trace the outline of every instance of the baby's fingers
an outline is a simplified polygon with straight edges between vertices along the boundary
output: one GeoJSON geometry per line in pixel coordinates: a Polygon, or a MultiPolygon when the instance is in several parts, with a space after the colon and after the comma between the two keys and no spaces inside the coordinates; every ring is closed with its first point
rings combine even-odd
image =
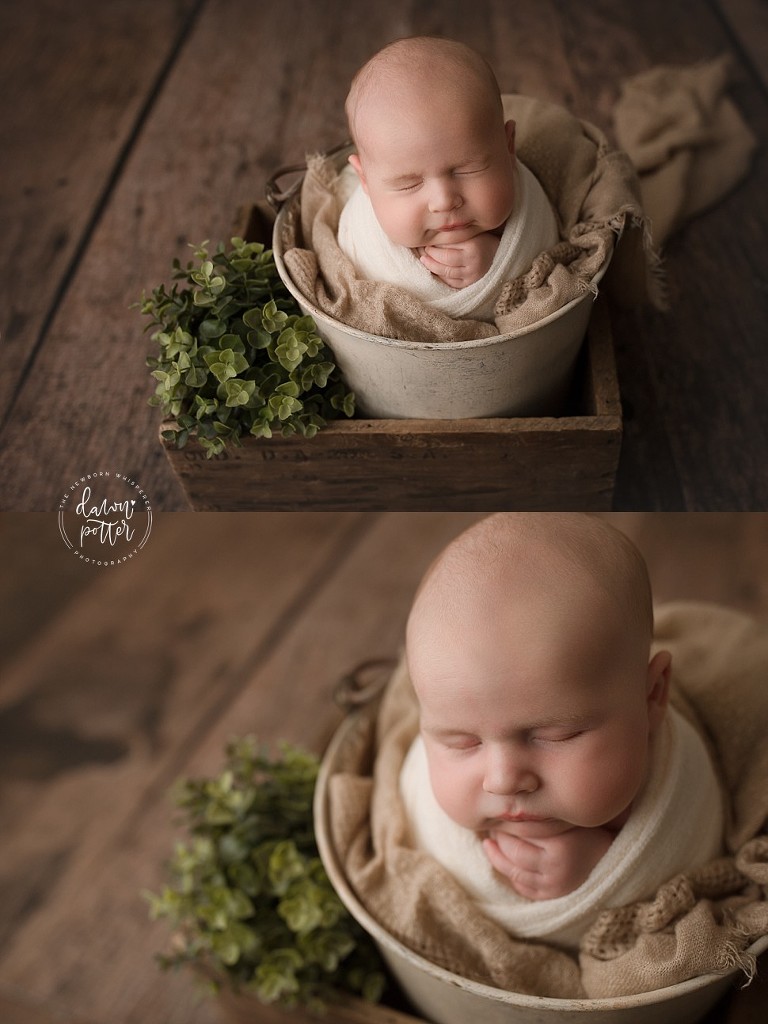
{"type": "Polygon", "coordinates": [[[493,868],[508,881],[514,890],[520,895],[529,899],[536,899],[540,890],[541,878],[538,872],[529,869],[509,859],[502,853],[495,839],[485,839],[482,844],[487,857],[493,868]]]}
{"type": "Polygon", "coordinates": [[[500,853],[506,860],[520,870],[537,871],[541,869],[541,865],[543,853],[540,847],[519,837],[501,831],[490,834],[490,842],[495,844],[500,853]]]}
{"type": "Polygon", "coordinates": [[[463,249],[438,246],[426,246],[423,251],[428,256],[433,260],[443,266],[454,267],[464,266],[466,263],[465,253],[463,249]]]}
{"type": "Polygon", "coordinates": [[[464,273],[463,268],[448,266],[435,260],[426,253],[420,257],[420,262],[435,276],[451,287],[455,289],[463,287],[464,283],[464,273]]]}

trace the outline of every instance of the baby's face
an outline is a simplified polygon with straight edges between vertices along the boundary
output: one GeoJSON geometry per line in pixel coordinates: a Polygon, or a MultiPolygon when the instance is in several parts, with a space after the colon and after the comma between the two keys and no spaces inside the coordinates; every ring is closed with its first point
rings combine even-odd
{"type": "Polygon", "coordinates": [[[503,123],[480,113],[458,96],[445,94],[431,97],[428,105],[415,101],[403,105],[369,99],[363,111],[364,127],[359,131],[360,156],[350,158],[370,199],[379,223],[392,242],[410,248],[461,243],[481,233],[501,229],[513,210],[515,194],[514,122],[503,123]]]}
{"type": "Polygon", "coordinates": [[[496,828],[530,839],[556,834],[572,827],[620,826],[647,776],[650,735],[664,713],[648,693],[661,666],[656,659],[649,667],[647,649],[635,643],[628,654],[615,625],[600,623],[605,610],[584,596],[555,608],[537,601],[504,607],[503,598],[461,623],[451,622],[442,611],[435,629],[416,629],[409,637],[409,663],[421,710],[421,728],[426,747],[432,786],[439,804],[455,822],[480,834],[496,828]]]}

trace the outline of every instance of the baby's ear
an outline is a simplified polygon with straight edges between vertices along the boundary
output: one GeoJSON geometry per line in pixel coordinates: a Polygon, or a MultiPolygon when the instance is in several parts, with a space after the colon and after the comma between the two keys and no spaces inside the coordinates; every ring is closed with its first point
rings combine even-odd
{"type": "Polygon", "coordinates": [[[367,193],[367,185],[364,173],[363,174],[362,165],[359,156],[356,154],[351,154],[348,158],[348,163],[352,166],[359,178],[363,188],[367,193]]]}
{"type": "Polygon", "coordinates": [[[515,121],[511,119],[505,122],[505,130],[508,149],[511,156],[515,156],[515,135],[516,125],[515,121]]]}
{"type": "Polygon", "coordinates": [[[646,693],[648,706],[649,726],[652,733],[664,718],[669,699],[669,689],[672,657],[670,652],[662,650],[656,653],[650,662],[648,667],[646,693]]]}

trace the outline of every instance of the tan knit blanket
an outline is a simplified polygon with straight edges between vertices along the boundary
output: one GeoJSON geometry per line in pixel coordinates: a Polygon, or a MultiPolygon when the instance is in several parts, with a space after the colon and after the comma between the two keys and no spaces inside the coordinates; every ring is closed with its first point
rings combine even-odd
{"type": "Polygon", "coordinates": [[[631,159],[639,175],[643,206],[650,221],[654,244],[660,247],[673,232],[726,195],[748,172],[756,145],[756,139],[727,95],[730,61],[726,55],[691,67],[657,66],[625,81],[614,111],[614,127],[618,143],[631,159]]]}
{"type": "Polygon", "coordinates": [[[657,610],[656,646],[673,651],[674,705],[699,731],[710,750],[728,800],[725,838],[728,855],[664,883],[652,900],[604,911],[583,937],[577,957],[541,942],[517,940],[480,912],[475,903],[449,873],[411,843],[398,787],[402,763],[419,726],[416,702],[403,665],[393,674],[366,743],[360,743],[355,762],[329,780],[330,819],[333,841],[347,877],[367,911],[404,945],[436,964],[472,980],[519,993],[562,998],[619,996],[659,988],[693,977],[740,966],[749,976],[755,966],[747,948],[756,938],[768,934],[768,749],[765,739],[768,716],[768,627],[736,612],[714,605],[678,603],[657,610]]]}

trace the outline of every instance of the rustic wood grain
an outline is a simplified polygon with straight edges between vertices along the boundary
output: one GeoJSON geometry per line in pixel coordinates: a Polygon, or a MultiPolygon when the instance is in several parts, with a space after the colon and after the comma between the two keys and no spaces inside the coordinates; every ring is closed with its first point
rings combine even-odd
{"type": "Polygon", "coordinates": [[[78,593],[88,588],[95,578],[92,574],[86,574],[64,546],[55,520],[43,513],[3,513],[1,520],[3,561],[0,579],[0,679],[16,654],[28,645],[37,631],[42,631],[78,593]],[[30,608],[35,610],[30,618],[30,608]]]}
{"type": "Polygon", "coordinates": [[[729,27],[736,37],[740,48],[748,55],[753,72],[762,80],[764,86],[768,87],[768,9],[762,0],[717,0],[717,6],[729,27]]]}
{"type": "MultiPolygon", "coordinates": [[[[9,118],[12,154],[29,153],[17,167],[15,187],[37,190],[12,208],[9,257],[19,268],[45,266],[46,301],[31,308],[28,292],[14,292],[5,340],[27,348],[46,323],[33,368],[25,375],[8,425],[0,437],[0,501],[5,509],[52,509],[68,480],[109,463],[140,479],[159,509],[188,507],[157,442],[158,414],[145,405],[151,386],[143,360],[149,348],[138,313],[128,308],[142,290],[168,277],[171,257],[184,254],[186,243],[224,236],[237,206],[257,200],[266,177],[280,165],[300,160],[306,150],[327,148],[346,134],[341,106],[350,75],[375,48],[397,35],[430,31],[463,38],[486,54],[497,69],[502,86],[557,100],[608,130],[620,79],[660,61],[690,63],[730,51],[734,58],[734,98],[762,142],[766,133],[766,98],[755,55],[761,33],[750,33],[749,1],[666,4],[527,2],[430,5],[400,0],[366,9],[366,18],[350,17],[343,1],[288,0],[263,17],[263,7],[243,0],[206,0],[157,95],[149,93],[193,6],[150,5],[78,5],[65,22],[33,17],[31,4],[11,21],[24,27],[12,43],[10,96],[23,77],[27,92],[14,107],[23,114],[36,104],[35,116],[9,118]],[[44,54],[30,78],[30,51],[44,54]],[[145,100],[147,109],[135,136],[130,133],[145,100]],[[66,164],[69,186],[56,186],[66,164]],[[50,54],[59,37],[64,58],[50,54]],[[62,132],[46,132],[53,119],[62,132]],[[71,208],[58,193],[73,195],[71,208]],[[52,97],[66,97],[59,110],[52,97]]],[[[754,255],[765,250],[767,226],[764,150],[750,177],[731,197],[687,227],[668,247],[667,268],[673,300],[672,313],[620,315],[616,322],[618,365],[628,422],[618,477],[616,508],[758,509],[768,507],[768,414],[763,400],[767,363],[761,341],[768,310],[754,255]]]]}
{"type": "Polygon", "coordinates": [[[445,510],[554,509],[610,509],[620,435],[617,422],[590,422],[587,417],[561,420],[524,420],[525,430],[510,427],[513,421],[476,420],[465,426],[459,421],[366,421],[335,423],[313,440],[274,438],[264,445],[250,440],[218,460],[207,460],[195,449],[167,452],[194,507],[199,510],[310,509],[324,510],[377,509],[383,502],[390,511],[429,511],[437,505],[445,510]]]}
{"type": "MultiPolygon", "coordinates": [[[[76,267],[110,190],[143,108],[155,88],[165,64],[196,5],[194,0],[162,5],[146,0],[110,0],[110,4],[82,0],[75,11],[66,10],[59,0],[38,0],[34,3],[7,3],[0,5],[0,92],[4,100],[0,128],[0,328],[4,349],[4,366],[0,381],[0,423],[40,346],[45,343],[48,319],[62,301],[72,270],[76,267]]],[[[32,373],[40,392],[45,378],[32,373]]],[[[83,340],[95,342],[97,335],[86,336],[83,340]]]]}
{"type": "Polygon", "coordinates": [[[684,599],[719,602],[729,605],[768,622],[768,516],[761,513],[644,514],[640,513],[616,513],[603,516],[633,539],[648,561],[655,601],[659,603],[684,599]]]}
{"type": "Polygon", "coordinates": [[[95,1024],[95,1021],[88,1021],[79,1015],[74,1015],[68,1007],[61,1007],[55,1010],[48,1005],[39,1005],[12,991],[5,991],[0,986],[0,1019],[6,1024],[95,1024]]]}
{"type": "Polygon", "coordinates": [[[231,1024],[319,1024],[324,1020],[328,1021],[328,1012],[332,1015],[333,1024],[422,1024],[422,1018],[397,1010],[385,1005],[374,1005],[359,999],[341,997],[329,1011],[312,1013],[299,1010],[287,1011],[274,1007],[263,1007],[255,1004],[253,998],[237,996],[228,993],[220,998],[220,1006],[225,1019],[231,1024]]]}

